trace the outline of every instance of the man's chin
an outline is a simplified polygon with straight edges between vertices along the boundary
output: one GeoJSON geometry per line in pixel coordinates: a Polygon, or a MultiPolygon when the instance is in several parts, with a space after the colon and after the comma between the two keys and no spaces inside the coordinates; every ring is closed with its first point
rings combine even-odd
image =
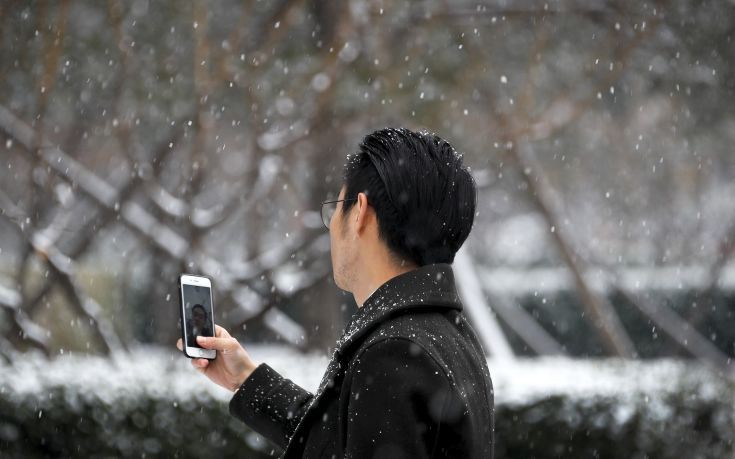
{"type": "Polygon", "coordinates": [[[333,280],[336,287],[344,291],[348,291],[342,280],[342,279],[337,276],[336,272],[333,272],[333,280]]]}

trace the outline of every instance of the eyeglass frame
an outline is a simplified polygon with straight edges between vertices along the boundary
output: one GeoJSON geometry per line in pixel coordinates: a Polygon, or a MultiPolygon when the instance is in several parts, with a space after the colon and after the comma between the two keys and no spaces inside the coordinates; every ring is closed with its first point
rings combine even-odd
{"type": "Polygon", "coordinates": [[[336,204],[335,207],[335,211],[329,219],[329,222],[325,222],[324,217],[324,206],[325,204],[329,204],[347,201],[354,201],[358,199],[359,198],[348,198],[344,199],[336,200],[331,200],[323,201],[321,204],[320,215],[322,219],[322,221],[325,227],[329,230],[329,224],[331,224],[331,220],[334,215],[335,212],[336,214],[336,204]]]}

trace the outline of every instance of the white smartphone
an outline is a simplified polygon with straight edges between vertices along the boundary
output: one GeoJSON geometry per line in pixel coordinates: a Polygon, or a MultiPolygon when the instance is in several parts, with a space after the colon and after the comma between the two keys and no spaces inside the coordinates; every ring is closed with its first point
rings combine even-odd
{"type": "Polygon", "coordinates": [[[183,346],[183,353],[190,358],[216,359],[216,351],[200,347],[196,341],[196,336],[215,336],[212,289],[211,280],[207,277],[188,274],[181,274],[179,278],[179,292],[181,312],[181,322],[183,346]]]}

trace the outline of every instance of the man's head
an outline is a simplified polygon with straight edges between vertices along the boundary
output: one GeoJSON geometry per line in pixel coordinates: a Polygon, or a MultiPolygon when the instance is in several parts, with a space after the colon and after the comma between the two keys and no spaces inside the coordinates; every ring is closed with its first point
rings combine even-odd
{"type": "Polygon", "coordinates": [[[207,322],[206,311],[204,307],[200,304],[196,304],[192,306],[192,319],[195,326],[199,327],[203,327],[207,322]]]}
{"type": "Polygon", "coordinates": [[[351,291],[365,266],[370,264],[404,270],[434,263],[452,263],[455,255],[470,233],[474,219],[476,204],[476,186],[470,173],[462,164],[462,158],[448,142],[433,134],[402,129],[386,128],[365,136],[356,153],[349,155],[344,169],[343,184],[338,199],[350,199],[339,203],[330,224],[332,258],[336,283],[342,289],[351,291]]]}

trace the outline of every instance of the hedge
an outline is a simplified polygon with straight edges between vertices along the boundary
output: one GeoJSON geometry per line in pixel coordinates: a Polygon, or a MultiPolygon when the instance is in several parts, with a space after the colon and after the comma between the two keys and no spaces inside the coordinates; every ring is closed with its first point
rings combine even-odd
{"type": "MultiPolygon", "coordinates": [[[[228,392],[209,383],[177,355],[155,349],[138,349],[129,355],[112,358],[67,356],[49,361],[36,357],[20,358],[12,365],[0,366],[0,456],[7,458],[60,457],[219,457],[266,458],[281,452],[227,413],[228,392]]],[[[489,361],[496,392],[496,457],[534,459],[559,458],[734,458],[733,435],[735,431],[735,384],[706,367],[681,361],[626,362],[622,361],[572,361],[561,359],[544,359],[515,362],[489,361]]],[[[297,355],[287,350],[250,350],[305,387],[314,389],[326,363],[325,356],[297,355]]]]}

